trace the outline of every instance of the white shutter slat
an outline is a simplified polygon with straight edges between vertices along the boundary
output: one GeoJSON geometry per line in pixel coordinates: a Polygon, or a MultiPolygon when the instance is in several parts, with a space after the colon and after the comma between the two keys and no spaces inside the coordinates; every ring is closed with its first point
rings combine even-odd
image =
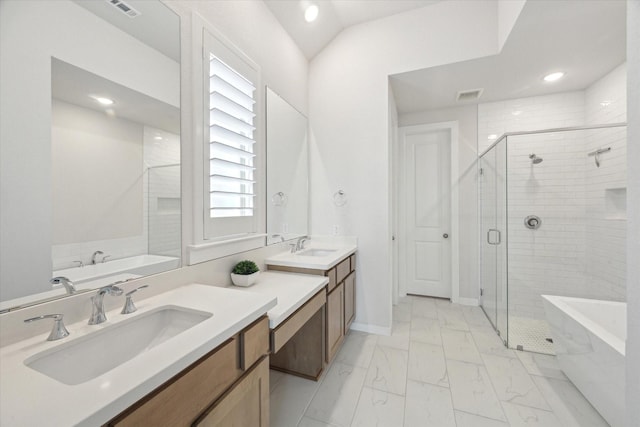
{"type": "Polygon", "coordinates": [[[254,174],[256,169],[254,165],[254,121],[255,87],[252,83],[216,57],[211,55],[209,75],[209,200],[210,218],[228,218],[254,216],[254,174]]]}

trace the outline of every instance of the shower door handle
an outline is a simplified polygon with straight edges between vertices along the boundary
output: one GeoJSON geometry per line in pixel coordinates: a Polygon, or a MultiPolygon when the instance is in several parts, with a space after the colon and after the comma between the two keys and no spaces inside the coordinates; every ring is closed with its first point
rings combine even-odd
{"type": "Polygon", "coordinates": [[[487,243],[491,245],[499,245],[501,242],[501,234],[500,230],[496,229],[489,229],[487,232],[487,243]],[[496,240],[492,242],[491,239],[491,233],[494,232],[497,237],[497,239],[496,240]]]}

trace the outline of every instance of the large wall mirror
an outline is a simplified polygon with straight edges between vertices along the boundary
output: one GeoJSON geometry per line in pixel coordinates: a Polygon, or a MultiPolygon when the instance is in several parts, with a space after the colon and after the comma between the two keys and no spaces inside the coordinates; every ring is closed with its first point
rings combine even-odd
{"type": "Polygon", "coordinates": [[[176,14],[159,1],[146,0],[104,1],[72,0],[47,1],[43,0],[0,1],[1,147],[1,195],[0,310],[67,295],[71,292],[60,283],[50,283],[53,276],[69,277],[78,293],[116,281],[133,279],[179,267],[181,251],[180,134],[180,20],[176,14]]]}
{"type": "Polygon", "coordinates": [[[267,87],[266,92],[266,114],[267,124],[266,128],[267,154],[267,243],[271,244],[296,238],[308,234],[308,163],[307,118],[272,90],[267,87]]]}

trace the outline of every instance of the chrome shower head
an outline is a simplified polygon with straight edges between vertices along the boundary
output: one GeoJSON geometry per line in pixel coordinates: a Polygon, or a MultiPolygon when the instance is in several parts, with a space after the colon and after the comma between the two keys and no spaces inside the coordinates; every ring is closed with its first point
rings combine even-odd
{"type": "Polygon", "coordinates": [[[532,164],[538,164],[542,162],[543,160],[542,158],[537,156],[537,155],[533,153],[529,155],[529,157],[532,161],[532,164]]]}

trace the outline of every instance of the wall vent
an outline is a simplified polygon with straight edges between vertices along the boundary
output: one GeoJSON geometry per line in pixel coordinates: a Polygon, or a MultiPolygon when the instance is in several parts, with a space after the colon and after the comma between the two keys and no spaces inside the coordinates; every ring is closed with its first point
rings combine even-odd
{"type": "Polygon", "coordinates": [[[142,14],[137,10],[125,2],[121,0],[105,0],[109,3],[130,18],[134,18],[142,14]]]}
{"type": "Polygon", "coordinates": [[[483,92],[483,88],[478,88],[480,89],[475,89],[460,91],[457,94],[457,101],[460,102],[474,101],[478,99],[479,99],[483,92]]]}

